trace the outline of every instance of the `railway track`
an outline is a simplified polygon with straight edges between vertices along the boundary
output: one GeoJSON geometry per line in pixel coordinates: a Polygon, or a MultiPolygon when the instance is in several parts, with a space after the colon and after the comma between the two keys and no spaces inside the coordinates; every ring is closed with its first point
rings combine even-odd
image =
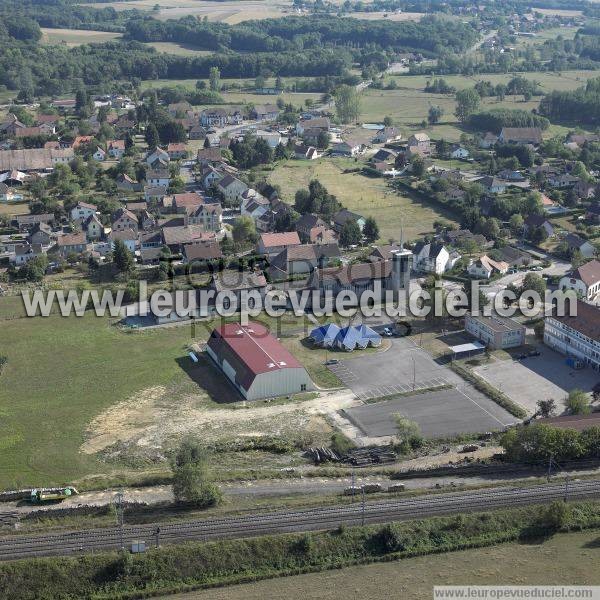
{"type": "Polygon", "coordinates": [[[70,555],[128,547],[133,541],[145,541],[147,545],[172,544],[188,541],[203,541],[217,539],[250,537],[268,534],[332,529],[342,524],[349,526],[418,518],[544,503],[558,499],[600,499],[600,479],[546,484],[523,488],[501,488],[464,492],[443,493],[400,500],[365,502],[358,501],[349,505],[294,511],[280,511],[225,518],[211,518],[199,520],[92,529],[36,535],[15,535],[0,537],[0,561],[39,556],[70,555]]]}

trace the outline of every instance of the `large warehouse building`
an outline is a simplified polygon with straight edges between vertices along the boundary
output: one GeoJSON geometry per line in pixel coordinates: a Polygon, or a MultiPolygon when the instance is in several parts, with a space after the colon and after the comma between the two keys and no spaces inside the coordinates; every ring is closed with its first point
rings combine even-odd
{"type": "Polygon", "coordinates": [[[251,322],[244,326],[234,323],[224,325],[212,331],[207,346],[207,353],[233,384],[245,399],[249,400],[293,394],[313,389],[313,384],[306,370],[276,338],[271,335],[266,327],[259,323],[251,322]]]}

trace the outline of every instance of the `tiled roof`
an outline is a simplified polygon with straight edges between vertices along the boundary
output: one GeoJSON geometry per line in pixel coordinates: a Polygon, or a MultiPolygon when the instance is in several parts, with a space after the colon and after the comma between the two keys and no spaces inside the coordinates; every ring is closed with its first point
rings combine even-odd
{"type": "Polygon", "coordinates": [[[596,341],[600,342],[600,308],[581,301],[577,300],[577,316],[557,316],[553,315],[554,319],[571,328],[596,341]]]}

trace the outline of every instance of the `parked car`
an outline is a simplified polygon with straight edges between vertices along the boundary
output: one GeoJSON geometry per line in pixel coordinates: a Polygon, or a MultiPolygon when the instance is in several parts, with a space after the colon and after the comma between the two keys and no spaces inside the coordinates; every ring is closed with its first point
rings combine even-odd
{"type": "Polygon", "coordinates": [[[538,350],[531,350],[528,354],[529,357],[536,357],[541,355],[541,352],[538,350]]]}
{"type": "Polygon", "coordinates": [[[383,330],[383,335],[387,337],[389,337],[393,336],[393,333],[391,329],[387,327],[386,326],[383,330]]]}
{"type": "Polygon", "coordinates": [[[325,362],[326,365],[334,365],[339,363],[339,360],[337,359],[330,359],[325,362]]]}

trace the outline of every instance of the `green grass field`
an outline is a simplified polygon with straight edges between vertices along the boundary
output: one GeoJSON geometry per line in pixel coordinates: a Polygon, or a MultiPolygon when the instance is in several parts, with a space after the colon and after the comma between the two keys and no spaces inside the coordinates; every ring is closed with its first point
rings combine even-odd
{"type": "Polygon", "coordinates": [[[385,241],[391,238],[398,240],[400,236],[400,227],[403,226],[405,239],[411,239],[433,230],[433,222],[441,217],[452,220],[450,215],[433,206],[424,205],[421,201],[400,195],[388,187],[384,179],[366,177],[358,173],[342,173],[346,169],[355,168],[361,165],[352,159],[337,159],[326,158],[313,161],[290,160],[279,164],[267,175],[270,182],[280,186],[282,198],[293,203],[295,192],[299,189],[307,186],[311,179],[317,179],[349,209],[366,216],[373,216],[379,224],[381,239],[385,241]]]}
{"type": "Polygon", "coordinates": [[[537,543],[513,543],[497,546],[368,565],[275,579],[211,590],[207,590],[169,596],[169,600],[261,600],[265,598],[286,598],[290,600],[335,600],[342,598],[368,600],[379,600],[383,598],[405,598],[409,600],[431,600],[434,585],[600,585],[600,573],[597,567],[600,556],[600,539],[598,531],[586,531],[578,533],[560,534],[537,543]]]}
{"type": "Polygon", "coordinates": [[[90,30],[64,29],[60,29],[42,28],[42,43],[49,45],[54,45],[63,44],[67,46],[72,47],[90,43],[102,43],[121,38],[123,34],[90,30]]]}
{"type": "MultiPolygon", "coordinates": [[[[405,134],[421,129],[421,122],[426,119],[430,105],[439,106],[445,111],[440,123],[430,128],[430,134],[436,138],[444,138],[451,141],[457,141],[463,131],[454,115],[456,104],[452,95],[432,94],[424,91],[427,82],[433,78],[426,76],[391,76],[387,75],[385,81],[394,80],[399,88],[395,90],[383,90],[369,89],[365,91],[363,98],[361,120],[365,122],[380,121],[386,115],[390,115],[405,134]]],[[[521,74],[528,79],[538,81],[543,92],[555,90],[572,90],[584,85],[587,79],[600,76],[599,71],[567,71],[561,74],[549,73],[529,73],[521,74]]],[[[463,89],[474,86],[480,80],[490,81],[494,84],[509,82],[512,74],[485,74],[471,77],[452,75],[442,77],[456,89],[463,89]]],[[[483,98],[481,105],[481,109],[502,108],[512,108],[530,110],[537,108],[541,97],[537,97],[528,102],[524,102],[521,96],[509,96],[500,103],[494,98],[483,98]]],[[[565,135],[569,128],[553,125],[545,135],[565,135]]]]}
{"type": "MultiPolygon", "coordinates": [[[[112,475],[129,471],[128,466],[100,463],[93,453],[83,454],[80,449],[86,438],[85,433],[93,419],[111,407],[128,400],[123,409],[130,416],[120,423],[121,415],[113,415],[115,428],[122,427],[130,434],[138,428],[152,427],[153,419],[169,406],[169,419],[176,419],[175,413],[183,402],[195,414],[214,410],[235,410],[238,397],[224,379],[215,379],[215,371],[207,364],[193,367],[187,355],[188,345],[194,341],[205,341],[215,324],[197,325],[193,331],[189,324],[149,331],[128,333],[114,326],[108,318],[98,318],[91,314],[81,317],[15,318],[24,314],[20,297],[0,297],[0,354],[9,359],[0,377],[0,448],[2,452],[2,468],[0,472],[0,490],[23,485],[38,486],[71,482],[88,475],[112,475]],[[151,399],[157,388],[163,389],[155,403],[151,399]]],[[[281,321],[282,341],[305,365],[316,382],[323,387],[338,387],[340,383],[323,364],[323,354],[303,346],[303,320],[287,316],[281,321]]],[[[266,319],[268,325],[274,328],[274,321],[266,319]]],[[[147,471],[148,464],[139,466],[147,471]]]]}

